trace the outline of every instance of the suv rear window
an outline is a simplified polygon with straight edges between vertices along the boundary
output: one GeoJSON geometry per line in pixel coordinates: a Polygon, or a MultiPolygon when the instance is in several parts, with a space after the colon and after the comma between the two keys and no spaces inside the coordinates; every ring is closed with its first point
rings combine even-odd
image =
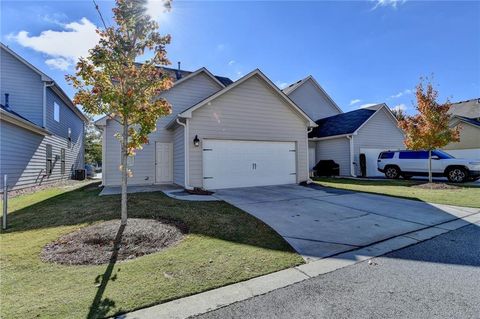
{"type": "Polygon", "coordinates": [[[392,159],[394,155],[394,152],[382,152],[379,157],[379,158],[384,159],[392,159]]]}
{"type": "Polygon", "coordinates": [[[428,159],[428,151],[403,151],[399,153],[399,159],[428,159]]]}

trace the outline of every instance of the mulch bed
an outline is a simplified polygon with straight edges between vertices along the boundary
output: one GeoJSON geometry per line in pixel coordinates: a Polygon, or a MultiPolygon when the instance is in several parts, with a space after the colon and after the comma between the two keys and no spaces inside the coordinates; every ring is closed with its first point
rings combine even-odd
{"type": "Polygon", "coordinates": [[[206,190],[199,188],[194,188],[193,190],[185,189],[186,192],[193,195],[210,195],[214,194],[214,192],[206,190]]]}
{"type": "Polygon", "coordinates": [[[461,188],[457,186],[444,183],[422,183],[424,184],[420,184],[412,186],[412,187],[416,188],[427,189],[457,189],[461,188]]]}
{"type": "Polygon", "coordinates": [[[173,221],[146,219],[138,219],[130,218],[120,237],[119,232],[121,223],[120,220],[112,220],[85,227],[61,237],[57,240],[46,245],[43,249],[40,256],[43,261],[69,265],[95,265],[108,263],[114,260],[119,261],[131,259],[163,250],[176,244],[183,239],[188,230],[186,226],[179,222],[173,221]],[[118,252],[115,257],[114,251],[118,252]]]}

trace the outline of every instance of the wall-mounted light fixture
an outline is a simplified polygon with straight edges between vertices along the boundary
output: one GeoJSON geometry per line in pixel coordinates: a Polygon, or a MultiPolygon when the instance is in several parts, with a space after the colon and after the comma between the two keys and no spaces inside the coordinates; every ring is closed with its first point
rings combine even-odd
{"type": "Polygon", "coordinates": [[[194,146],[197,147],[200,145],[200,141],[197,134],[196,136],[195,134],[195,137],[193,141],[194,146]]]}

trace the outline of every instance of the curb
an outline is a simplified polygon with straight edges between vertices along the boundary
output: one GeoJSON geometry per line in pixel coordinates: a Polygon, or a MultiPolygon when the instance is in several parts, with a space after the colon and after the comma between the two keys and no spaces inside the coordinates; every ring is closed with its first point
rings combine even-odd
{"type": "Polygon", "coordinates": [[[115,318],[130,319],[145,319],[162,318],[183,319],[211,311],[257,296],[324,274],[349,266],[425,241],[445,233],[473,224],[480,225],[480,213],[476,212],[462,218],[428,227],[421,230],[408,233],[401,235],[367,246],[291,268],[254,278],[244,281],[161,304],[118,316],[115,318]]]}

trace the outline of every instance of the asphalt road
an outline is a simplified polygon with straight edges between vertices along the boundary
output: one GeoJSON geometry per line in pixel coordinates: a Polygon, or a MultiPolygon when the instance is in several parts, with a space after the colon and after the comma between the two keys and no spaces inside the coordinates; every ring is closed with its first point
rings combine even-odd
{"type": "Polygon", "coordinates": [[[215,318],[350,318],[480,318],[480,226],[470,225],[407,248],[373,259],[373,263],[364,262],[329,273],[276,291],[225,307],[197,317],[202,319],[215,318]]]}

